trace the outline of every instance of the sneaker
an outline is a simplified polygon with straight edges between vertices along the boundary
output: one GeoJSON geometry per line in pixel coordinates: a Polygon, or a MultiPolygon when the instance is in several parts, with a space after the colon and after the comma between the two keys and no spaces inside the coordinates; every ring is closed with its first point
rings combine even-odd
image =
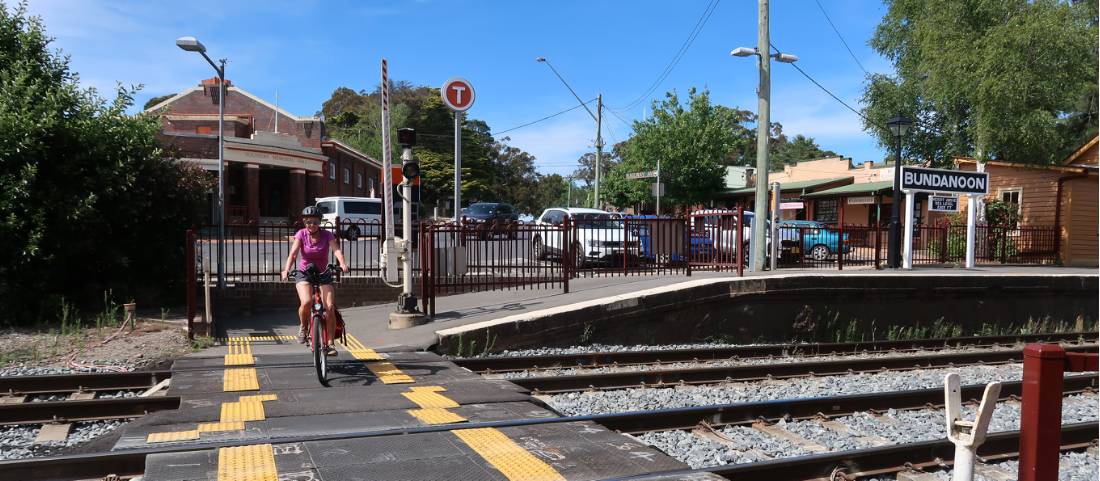
{"type": "Polygon", "coordinates": [[[306,344],[308,339],[308,332],[306,328],[304,327],[300,327],[298,334],[298,342],[301,344],[306,344]]]}
{"type": "Polygon", "coordinates": [[[338,354],[336,349],[331,345],[324,347],[324,352],[326,356],[335,356],[338,354]]]}

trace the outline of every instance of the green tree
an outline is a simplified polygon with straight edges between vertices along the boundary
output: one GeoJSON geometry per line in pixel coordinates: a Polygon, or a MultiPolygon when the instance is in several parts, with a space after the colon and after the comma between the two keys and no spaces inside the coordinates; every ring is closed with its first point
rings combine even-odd
{"type": "Polygon", "coordinates": [[[821,149],[812,138],[799,134],[789,141],[785,136],[781,136],[772,148],[770,160],[772,170],[782,170],[784,165],[792,165],[802,161],[839,156],[834,151],[821,149]]]}
{"type": "Polygon", "coordinates": [[[709,201],[723,188],[723,166],[731,162],[742,145],[738,133],[743,119],[738,110],[712,104],[707,90],[700,92],[692,88],[685,103],[673,92],[669,92],[664,100],[654,102],[652,116],[647,120],[633,122],[633,135],[622,147],[623,159],[608,175],[606,183],[607,200],[620,207],[648,201],[650,197],[649,180],[626,180],[625,173],[656,169],[657,159],[661,159],[662,180],[666,185],[666,198],[669,204],[691,204],[709,201]]]}
{"type": "Polygon", "coordinates": [[[175,94],[166,94],[168,95],[156,96],[151,98],[143,105],[142,109],[146,110],[162,102],[175,96],[175,94]]]}
{"type": "Polygon", "coordinates": [[[55,315],[56,302],[62,298],[88,309],[97,308],[107,288],[124,300],[152,301],[179,283],[183,264],[184,230],[193,225],[206,191],[211,187],[210,177],[193,166],[172,162],[155,137],[161,126],[157,117],[127,115],[135,90],[120,88],[112,101],[104,100],[93,90],[80,88],[76,74],[70,71],[67,57],[51,50],[41,19],[27,16],[25,3],[12,10],[0,2],[0,307],[6,314],[1,322],[25,322],[55,315]]]}
{"type": "Polygon", "coordinates": [[[870,45],[893,62],[897,76],[871,75],[864,92],[866,128],[876,135],[881,145],[893,151],[895,138],[885,127],[887,119],[900,112],[918,123],[904,143],[904,156],[946,165],[955,154],[1033,163],[1049,163],[1061,158],[1097,132],[1097,1],[1013,0],[970,1],[944,0],[887,0],[888,12],[878,26],[870,45]]]}

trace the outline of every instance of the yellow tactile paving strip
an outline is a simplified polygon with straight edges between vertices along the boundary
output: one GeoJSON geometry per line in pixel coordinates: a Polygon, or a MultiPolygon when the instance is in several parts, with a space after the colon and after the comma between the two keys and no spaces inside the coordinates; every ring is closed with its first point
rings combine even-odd
{"type": "Polygon", "coordinates": [[[229,353],[224,356],[224,365],[229,366],[252,365],[256,362],[252,354],[251,343],[247,341],[230,340],[228,344],[229,353]]]}
{"type": "Polygon", "coordinates": [[[276,336],[234,336],[226,338],[219,338],[218,342],[263,342],[286,341],[291,341],[296,340],[296,337],[292,335],[278,335],[276,336]]]}
{"type": "Polygon", "coordinates": [[[259,401],[240,401],[238,402],[229,402],[221,404],[221,411],[220,418],[222,422],[249,421],[257,421],[266,419],[263,403],[259,401]]]}
{"type": "Polygon", "coordinates": [[[422,408],[452,408],[459,407],[458,403],[445,396],[437,393],[446,390],[439,386],[426,386],[421,388],[413,387],[410,392],[402,393],[402,395],[422,408]]]}
{"type": "Polygon", "coordinates": [[[147,443],[171,442],[180,441],[196,440],[200,438],[200,430],[193,430],[174,432],[168,432],[152,433],[147,436],[147,443]]]}
{"type": "Polygon", "coordinates": [[[413,409],[407,410],[408,413],[426,425],[443,424],[458,423],[467,421],[467,419],[457,414],[442,408],[426,408],[424,409],[413,409]]]}
{"type": "Polygon", "coordinates": [[[393,364],[389,362],[376,362],[367,364],[367,368],[378,377],[385,384],[410,383],[416,382],[413,378],[404,373],[393,364]]]}
{"type": "Polygon", "coordinates": [[[241,421],[231,421],[227,422],[223,421],[224,422],[200,423],[197,429],[198,433],[209,432],[239,431],[244,429],[244,423],[241,421]]]}
{"type": "Polygon", "coordinates": [[[197,429],[187,431],[152,433],[147,436],[146,443],[154,443],[193,440],[200,439],[200,433],[207,433],[244,430],[244,421],[257,421],[267,419],[262,402],[278,400],[276,394],[271,393],[267,394],[240,396],[238,401],[223,403],[221,409],[219,422],[199,423],[197,429]]]}
{"type": "Polygon", "coordinates": [[[228,392],[259,390],[256,368],[231,368],[225,370],[223,376],[223,391],[228,392]]]}
{"type": "Polygon", "coordinates": [[[347,341],[345,345],[348,352],[354,357],[359,360],[368,361],[379,361],[387,359],[375,351],[362,344],[356,337],[349,333],[345,336],[347,341]]]}
{"type": "Polygon", "coordinates": [[[279,481],[275,463],[273,448],[271,444],[255,445],[224,448],[219,448],[218,465],[218,481],[279,481]]]}
{"type": "Polygon", "coordinates": [[[465,443],[507,478],[512,481],[565,481],[564,477],[551,466],[538,458],[514,442],[498,429],[490,428],[451,430],[453,434],[465,443]]]}

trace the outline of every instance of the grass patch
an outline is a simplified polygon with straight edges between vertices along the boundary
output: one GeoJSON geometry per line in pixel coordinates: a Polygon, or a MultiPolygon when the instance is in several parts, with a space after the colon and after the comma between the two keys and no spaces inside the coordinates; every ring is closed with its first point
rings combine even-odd
{"type": "Polygon", "coordinates": [[[195,336],[190,342],[192,349],[196,351],[205,349],[216,346],[216,339],[210,336],[195,336]]]}

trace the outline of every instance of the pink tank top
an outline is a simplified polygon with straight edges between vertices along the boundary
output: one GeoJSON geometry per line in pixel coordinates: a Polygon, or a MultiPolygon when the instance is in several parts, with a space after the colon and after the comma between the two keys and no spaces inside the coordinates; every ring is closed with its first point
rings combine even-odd
{"type": "Polygon", "coordinates": [[[318,239],[316,243],[313,242],[307,228],[302,228],[295,234],[295,238],[299,240],[301,244],[300,257],[298,269],[304,271],[308,263],[313,263],[318,272],[323,272],[327,267],[329,259],[329,248],[330,242],[334,239],[334,235],[330,231],[321,229],[318,233],[318,239]]]}

